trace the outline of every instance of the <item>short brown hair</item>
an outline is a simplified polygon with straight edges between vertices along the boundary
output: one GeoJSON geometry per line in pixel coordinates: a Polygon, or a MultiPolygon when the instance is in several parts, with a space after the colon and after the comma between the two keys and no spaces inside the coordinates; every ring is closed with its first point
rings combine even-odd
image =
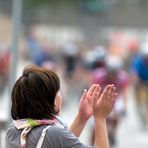
{"type": "Polygon", "coordinates": [[[50,119],[58,113],[55,111],[54,100],[55,102],[55,97],[60,88],[60,82],[59,78],[55,72],[42,68],[32,65],[30,65],[26,67],[25,66],[22,76],[18,79],[14,85],[11,96],[12,102],[11,115],[14,120],[27,118],[38,119],[50,119]]]}

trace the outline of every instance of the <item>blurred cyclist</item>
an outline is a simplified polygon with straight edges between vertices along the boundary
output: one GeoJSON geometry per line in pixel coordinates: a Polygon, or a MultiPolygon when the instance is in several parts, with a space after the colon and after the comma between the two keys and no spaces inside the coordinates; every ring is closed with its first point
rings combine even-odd
{"type": "MultiPolygon", "coordinates": [[[[113,56],[107,56],[105,62],[105,67],[96,69],[93,73],[92,75],[93,83],[99,84],[102,87],[100,88],[105,88],[105,86],[109,84],[113,84],[116,86],[118,95],[117,98],[117,99],[112,112],[109,117],[107,121],[108,128],[108,132],[110,143],[110,145],[114,145],[116,142],[116,132],[119,122],[123,116],[125,112],[126,106],[126,92],[128,84],[128,78],[127,73],[123,70],[123,63],[122,59],[118,56],[113,56]]],[[[92,136],[92,143],[93,141],[93,134],[92,136]]]]}
{"type": "Polygon", "coordinates": [[[79,58],[78,55],[78,47],[76,43],[72,42],[68,42],[64,45],[63,50],[63,59],[65,63],[66,78],[72,78],[73,74],[73,73],[75,70],[76,69],[79,58]]]}
{"type": "Polygon", "coordinates": [[[8,49],[9,48],[4,45],[0,45],[0,93],[2,93],[5,87],[7,82],[8,82],[9,70],[11,57],[10,53],[8,49]]]}
{"type": "Polygon", "coordinates": [[[140,47],[139,51],[136,57],[133,58],[132,65],[131,70],[132,68],[132,75],[131,77],[133,81],[133,83],[135,90],[137,109],[141,119],[143,127],[145,128],[148,124],[148,119],[147,115],[148,111],[148,43],[143,43],[140,47]]]}
{"type": "Polygon", "coordinates": [[[93,70],[97,68],[104,67],[105,63],[104,59],[105,59],[107,52],[104,46],[97,45],[99,46],[96,46],[91,50],[87,52],[84,58],[84,63],[86,68],[90,70],[93,70]]]}

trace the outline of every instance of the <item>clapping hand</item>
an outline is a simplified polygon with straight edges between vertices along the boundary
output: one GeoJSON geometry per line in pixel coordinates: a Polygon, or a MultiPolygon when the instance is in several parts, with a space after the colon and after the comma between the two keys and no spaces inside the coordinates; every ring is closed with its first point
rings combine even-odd
{"type": "Polygon", "coordinates": [[[93,110],[93,114],[95,118],[97,118],[106,119],[112,110],[112,109],[114,105],[117,94],[116,92],[115,94],[116,87],[115,89],[114,85],[107,85],[104,90],[102,94],[99,97],[97,93],[94,93],[93,105],[92,106],[93,110]]]}
{"type": "Polygon", "coordinates": [[[114,86],[115,85],[107,85],[104,90],[102,94],[100,94],[101,90],[101,87],[97,84],[93,84],[88,91],[85,89],[83,94],[80,100],[79,114],[84,120],[88,120],[92,115],[97,116],[101,118],[106,118],[108,116],[112,109],[115,101],[117,93],[116,95],[115,90],[116,90],[114,86]]]}
{"type": "Polygon", "coordinates": [[[93,106],[93,100],[95,93],[98,97],[99,96],[101,89],[99,85],[97,84],[93,84],[88,91],[85,89],[81,98],[80,101],[79,111],[79,115],[80,115],[82,119],[87,120],[93,115],[92,104],[93,106]]]}

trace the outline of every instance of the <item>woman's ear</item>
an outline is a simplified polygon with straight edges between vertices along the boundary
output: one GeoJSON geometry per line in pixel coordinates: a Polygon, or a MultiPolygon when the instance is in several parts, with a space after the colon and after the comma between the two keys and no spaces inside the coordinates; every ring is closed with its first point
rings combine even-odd
{"type": "Polygon", "coordinates": [[[58,91],[55,97],[54,105],[55,107],[55,111],[58,112],[61,110],[62,98],[60,91],[58,91]]]}
{"type": "Polygon", "coordinates": [[[58,110],[57,101],[57,97],[55,97],[54,104],[54,108],[57,113],[58,110]]]}

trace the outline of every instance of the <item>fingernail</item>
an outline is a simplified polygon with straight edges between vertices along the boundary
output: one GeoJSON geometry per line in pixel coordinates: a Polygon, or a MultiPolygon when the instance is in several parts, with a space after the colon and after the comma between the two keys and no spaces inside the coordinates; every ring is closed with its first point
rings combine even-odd
{"type": "Polygon", "coordinates": [[[87,89],[84,89],[84,92],[87,92],[87,89]]]}

